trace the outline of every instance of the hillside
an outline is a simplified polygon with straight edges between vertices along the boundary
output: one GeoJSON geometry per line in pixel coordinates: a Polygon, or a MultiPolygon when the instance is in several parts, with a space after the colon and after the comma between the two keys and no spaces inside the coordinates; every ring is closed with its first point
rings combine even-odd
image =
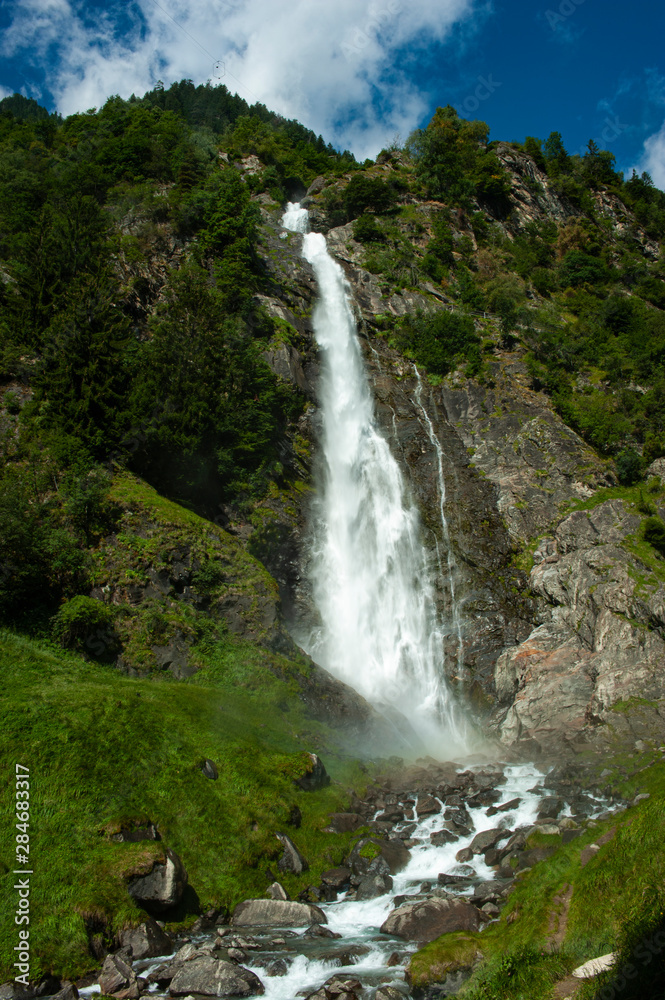
{"type": "MultiPolygon", "coordinates": [[[[661,815],[665,640],[665,196],[646,175],[626,179],[615,171],[612,155],[590,143],[585,157],[567,155],[558,133],[521,144],[490,140],[487,126],[439,108],[428,127],[362,165],[302,127],[216,88],[183,83],[62,120],[17,95],[0,102],[0,617],[5,690],[3,757],[13,769],[19,747],[36,773],[34,850],[42,865],[34,973],[81,977],[141,914],[125,893],[126,881],[171,848],[183,858],[193,892],[168,923],[186,929],[206,910],[226,911],[246,896],[261,896],[294,805],[302,810],[301,847],[313,871],[286,879],[294,897],[342,862],[355,837],[323,832],[328,813],[348,810],[391,755],[408,756],[409,731],[398,731],[359,696],[313,663],[297,645],[317,618],[307,570],[311,502],[320,469],[317,388],[321,360],[311,322],[318,288],[295,235],[280,226],[286,201],[300,200],[347,276],[380,425],[420,512],[431,563],[446,556],[451,571],[436,578],[436,599],[443,618],[460,624],[446,634],[446,671],[456,697],[499,755],[543,764],[582,759],[598,790],[630,800],[646,787],[653,797],[629,815],[661,815]],[[323,756],[334,784],[308,797],[294,789],[315,751],[323,756]],[[116,844],[114,831],[148,823],[158,826],[165,843],[116,844]],[[218,781],[207,782],[204,761],[216,762],[218,781]]],[[[508,990],[498,952],[540,947],[540,930],[518,931],[502,917],[478,997],[517,996],[508,990]]],[[[541,924],[562,879],[585,885],[566,842],[558,841],[552,879],[536,867],[510,913],[532,892],[541,924]]],[[[570,937],[562,974],[599,946],[632,948],[634,894],[627,897],[613,936],[570,937]]],[[[412,961],[419,990],[439,981],[448,946],[443,938],[412,961]]],[[[648,863],[659,840],[621,835],[632,862],[614,858],[619,879],[648,863]]],[[[658,892],[645,908],[644,927],[660,928],[658,892]]],[[[2,930],[3,968],[11,972],[12,923],[2,930]]],[[[535,996],[551,995],[530,950],[535,996]]],[[[10,898],[13,858],[2,856],[3,883],[10,898]]]]}

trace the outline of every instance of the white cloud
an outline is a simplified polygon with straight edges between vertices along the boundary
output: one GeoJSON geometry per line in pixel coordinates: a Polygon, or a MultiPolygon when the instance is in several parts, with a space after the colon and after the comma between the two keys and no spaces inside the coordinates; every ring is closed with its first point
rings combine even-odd
{"type": "Polygon", "coordinates": [[[640,160],[635,169],[639,172],[645,171],[650,174],[656,187],[665,190],[665,121],[659,131],[647,138],[644,144],[644,150],[640,160]]]}
{"type": "Polygon", "coordinates": [[[1,85],[0,86],[0,100],[13,94],[12,90],[1,85]]]}
{"type": "MultiPolygon", "coordinates": [[[[246,0],[241,4],[234,0],[136,0],[144,21],[137,20],[119,37],[110,4],[100,13],[96,25],[90,26],[90,9],[77,0],[18,0],[0,52],[53,67],[49,86],[63,115],[101,105],[110,94],[141,94],[161,78],[167,83],[187,77],[200,83],[215,77],[213,66],[219,59],[225,66],[224,83],[252,103],[258,100],[288,117],[296,118],[334,142],[350,147],[359,157],[376,153],[397,131],[406,135],[425,112],[429,101],[401,68],[399,54],[407,47],[412,51],[447,39],[455,25],[474,17],[477,0],[409,0],[376,0],[360,7],[357,0],[246,0]],[[388,110],[377,114],[376,105],[388,110]]],[[[122,4],[123,18],[131,7],[122,4]]],[[[446,104],[447,95],[437,95],[446,104]]]]}

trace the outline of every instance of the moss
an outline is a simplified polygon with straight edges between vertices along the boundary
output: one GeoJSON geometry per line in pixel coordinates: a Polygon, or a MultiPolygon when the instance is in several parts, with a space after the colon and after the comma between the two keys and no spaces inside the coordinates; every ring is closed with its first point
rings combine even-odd
{"type": "Polygon", "coordinates": [[[358,852],[360,856],[371,861],[378,857],[381,852],[378,846],[369,840],[368,842],[363,845],[358,852]]]}

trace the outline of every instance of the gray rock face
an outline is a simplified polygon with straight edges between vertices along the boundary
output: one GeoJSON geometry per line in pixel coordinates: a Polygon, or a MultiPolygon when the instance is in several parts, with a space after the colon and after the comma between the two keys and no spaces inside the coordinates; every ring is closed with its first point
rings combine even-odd
{"type": "Polygon", "coordinates": [[[376,898],[389,892],[393,887],[393,880],[390,874],[390,869],[387,863],[383,857],[379,856],[370,863],[367,873],[362,879],[356,893],[356,900],[366,900],[376,898]]]}
{"type": "Polygon", "coordinates": [[[234,926],[306,927],[313,923],[327,924],[327,919],[323,911],[313,904],[271,899],[273,900],[248,900],[239,904],[234,911],[232,921],[234,926]]]}
{"type": "Polygon", "coordinates": [[[217,960],[212,957],[202,956],[193,959],[185,964],[176,974],[171,981],[169,989],[172,996],[185,996],[192,994],[215,997],[238,996],[242,997],[263,994],[264,988],[259,978],[251,971],[231,963],[217,960]]]}
{"type": "Polygon", "coordinates": [[[502,839],[508,839],[510,833],[500,828],[496,828],[478,833],[473,839],[470,845],[470,849],[473,855],[480,854],[484,854],[489,848],[493,848],[502,839]]]}
{"type": "Polygon", "coordinates": [[[278,863],[280,871],[296,874],[300,874],[309,870],[309,865],[307,861],[297,848],[291,839],[286,834],[277,833],[276,837],[285,849],[278,863]]]}
{"type": "Polygon", "coordinates": [[[156,862],[150,874],[133,879],[128,886],[128,890],[133,899],[142,907],[150,912],[161,913],[171,908],[180,901],[187,883],[187,873],[181,860],[173,851],[167,849],[165,862],[156,862]]]}
{"type": "Polygon", "coordinates": [[[119,940],[122,948],[130,947],[133,960],[163,956],[170,954],[174,948],[171,940],[154,919],[151,918],[135,928],[127,928],[119,932],[119,940]]]}
{"type": "Polygon", "coordinates": [[[582,730],[590,720],[606,721],[612,704],[635,697],[657,700],[665,698],[665,676],[661,670],[665,657],[665,587],[623,543],[640,530],[641,517],[622,500],[610,500],[589,511],[577,511],[560,522],[554,535],[543,539],[535,553],[529,586],[541,599],[545,621],[520,645],[510,648],[499,657],[495,671],[496,694],[505,708],[498,714],[501,736],[509,743],[521,738],[534,738],[543,744],[564,733],[570,736],[582,730]]]}
{"type": "Polygon", "coordinates": [[[427,943],[446,933],[457,931],[477,931],[482,921],[475,906],[466,900],[458,898],[437,899],[436,898],[414,903],[406,903],[394,910],[380,928],[382,933],[392,934],[406,940],[427,943]]]}

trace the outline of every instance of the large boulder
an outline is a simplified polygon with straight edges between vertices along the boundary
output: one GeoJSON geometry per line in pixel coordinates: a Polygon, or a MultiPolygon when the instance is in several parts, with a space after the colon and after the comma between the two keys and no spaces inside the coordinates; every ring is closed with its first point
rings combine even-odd
{"type": "Polygon", "coordinates": [[[153,918],[150,918],[135,928],[126,928],[119,933],[119,941],[122,948],[131,948],[132,959],[136,960],[169,955],[173,950],[172,941],[153,918]]]}
{"type": "Polygon", "coordinates": [[[309,865],[307,861],[297,848],[291,839],[286,834],[278,833],[275,835],[282,845],[284,850],[282,855],[278,862],[279,871],[292,873],[298,875],[309,870],[309,865]]]}
{"type": "Polygon", "coordinates": [[[182,965],[171,981],[169,989],[171,996],[187,996],[191,994],[215,997],[238,996],[244,997],[264,993],[264,988],[260,979],[249,970],[231,963],[218,960],[210,956],[200,956],[182,965]]]}
{"type": "Polygon", "coordinates": [[[235,908],[232,919],[232,925],[240,926],[306,927],[313,923],[327,923],[327,919],[324,913],[320,908],[313,904],[275,899],[253,899],[242,902],[235,908]]]}
{"type": "Polygon", "coordinates": [[[396,908],[389,916],[380,929],[382,933],[390,934],[422,944],[432,941],[444,934],[456,931],[477,931],[481,923],[481,918],[476,907],[463,898],[435,898],[413,903],[406,903],[396,908]]]}
{"type": "Polygon", "coordinates": [[[110,955],[105,958],[98,980],[103,995],[113,995],[136,986],[137,978],[132,968],[120,956],[110,955]]]}
{"type": "Polygon", "coordinates": [[[309,753],[310,762],[305,773],[300,777],[295,780],[296,785],[304,791],[314,791],[324,787],[330,784],[330,778],[321,759],[315,753],[309,753]]]}
{"type": "Polygon", "coordinates": [[[371,862],[367,873],[361,880],[356,892],[356,900],[367,900],[376,898],[389,892],[393,887],[393,880],[390,874],[390,870],[387,863],[382,856],[379,856],[371,862]]]}
{"type": "Polygon", "coordinates": [[[137,877],[130,881],[128,888],[129,893],[138,905],[150,912],[161,913],[170,909],[178,903],[181,899],[188,881],[187,873],[181,860],[173,851],[167,848],[165,860],[154,863],[153,868],[149,874],[137,877]]]}
{"type": "Polygon", "coordinates": [[[395,875],[405,868],[411,857],[410,853],[401,840],[383,840],[376,838],[361,838],[354,846],[346,862],[353,874],[361,878],[367,875],[372,861],[380,855],[387,863],[390,874],[395,875]]]}
{"type": "Polygon", "coordinates": [[[499,841],[510,837],[511,832],[501,828],[495,828],[478,833],[469,845],[473,855],[484,854],[489,848],[494,848],[499,841]]]}

